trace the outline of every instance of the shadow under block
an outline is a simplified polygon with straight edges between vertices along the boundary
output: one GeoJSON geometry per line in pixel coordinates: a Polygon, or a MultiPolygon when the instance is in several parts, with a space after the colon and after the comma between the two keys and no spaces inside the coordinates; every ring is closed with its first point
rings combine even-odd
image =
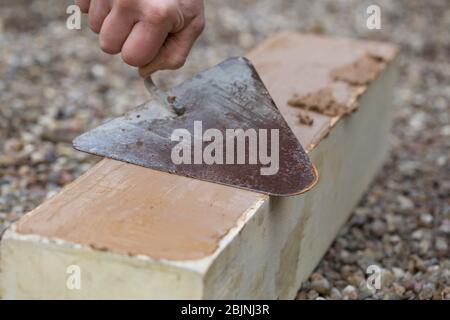
{"type": "Polygon", "coordinates": [[[229,187],[172,175],[111,160],[105,159],[60,192],[26,215],[6,231],[1,243],[1,264],[0,287],[4,299],[45,298],[68,299],[112,298],[147,299],[293,299],[302,283],[314,269],[383,163],[389,148],[389,135],[393,113],[391,99],[397,67],[397,49],[390,44],[284,33],[270,38],[247,55],[253,63],[286,120],[309,154],[319,173],[319,181],[315,188],[304,194],[292,197],[276,198],[229,187]],[[315,93],[325,88],[331,88],[335,99],[356,112],[343,116],[327,116],[289,106],[286,102],[295,94],[315,93]],[[333,75],[338,68],[350,65],[369,53],[384,61],[382,68],[377,69],[375,77],[366,83],[357,84],[337,79],[333,75]],[[70,266],[76,266],[80,272],[80,290],[68,288],[70,266]],[[314,119],[313,126],[301,125],[297,117],[303,111],[314,119]]]}

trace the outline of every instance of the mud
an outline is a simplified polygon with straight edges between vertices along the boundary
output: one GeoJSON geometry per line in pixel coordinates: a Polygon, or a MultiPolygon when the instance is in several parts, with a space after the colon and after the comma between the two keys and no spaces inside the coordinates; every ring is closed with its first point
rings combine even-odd
{"type": "MultiPolygon", "coordinates": [[[[348,109],[345,105],[340,103],[335,100],[332,89],[330,87],[326,87],[317,91],[300,96],[298,94],[294,94],[294,96],[287,102],[291,106],[301,108],[301,109],[316,112],[328,116],[333,117],[342,115],[347,113],[348,109]]],[[[299,116],[301,123],[302,121],[302,116],[299,116]]]]}
{"type": "Polygon", "coordinates": [[[338,81],[342,81],[347,83],[351,85],[366,85],[375,80],[378,75],[386,66],[386,62],[384,58],[380,55],[373,53],[366,53],[356,61],[352,63],[335,69],[331,71],[331,76],[333,80],[338,81]]]}
{"type": "Polygon", "coordinates": [[[308,115],[304,113],[299,113],[298,117],[300,124],[302,124],[308,126],[312,126],[314,123],[314,119],[312,118],[308,115]]]}

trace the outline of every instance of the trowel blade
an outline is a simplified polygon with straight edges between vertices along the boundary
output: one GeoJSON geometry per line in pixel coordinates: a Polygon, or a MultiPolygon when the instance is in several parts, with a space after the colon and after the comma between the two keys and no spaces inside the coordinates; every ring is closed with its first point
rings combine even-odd
{"type": "Polygon", "coordinates": [[[301,193],[310,189],[317,182],[317,173],[306,153],[280,113],[253,66],[246,58],[231,58],[216,66],[197,75],[166,93],[185,109],[183,115],[177,115],[149,101],[123,116],[112,120],[76,138],[73,143],[77,150],[126,162],[165,172],[277,196],[287,196],[301,193]],[[239,133],[244,142],[239,149],[239,138],[235,139],[232,133],[239,133]],[[179,141],[173,141],[175,136],[179,141]]]}

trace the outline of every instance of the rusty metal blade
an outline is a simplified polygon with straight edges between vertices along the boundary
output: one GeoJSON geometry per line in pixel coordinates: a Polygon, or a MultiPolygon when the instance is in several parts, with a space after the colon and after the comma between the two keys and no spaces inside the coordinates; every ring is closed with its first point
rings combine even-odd
{"type": "MultiPolygon", "coordinates": [[[[76,138],[73,143],[77,150],[179,175],[231,186],[271,195],[284,196],[298,194],[308,190],[317,182],[317,172],[297,139],[280,113],[256,71],[246,58],[231,58],[216,66],[197,75],[167,92],[175,104],[183,109],[183,114],[179,115],[152,100],[121,117],[112,120],[76,138]],[[227,138],[227,129],[240,129],[247,133],[253,130],[258,133],[258,142],[262,141],[259,134],[268,136],[267,155],[273,155],[276,150],[272,148],[271,132],[278,130],[279,136],[278,171],[272,175],[261,175],[261,168],[267,168],[270,164],[263,164],[260,156],[254,164],[250,164],[251,149],[250,142],[246,140],[244,164],[237,164],[237,139],[224,140],[222,163],[206,164],[201,151],[212,142],[205,142],[202,135],[209,129],[216,129],[215,133],[227,138]],[[173,148],[181,143],[170,139],[176,129],[184,129],[191,135],[191,163],[175,164],[171,157],[173,148]],[[230,156],[227,163],[226,155],[234,148],[234,156],[230,156]],[[226,149],[226,142],[234,142],[234,146],[226,149]],[[202,131],[197,131],[200,120],[202,131]],[[195,159],[195,154],[201,155],[195,159]]],[[[220,157],[220,150],[216,148],[212,155],[220,157]]],[[[257,157],[261,149],[261,145],[255,144],[258,150],[257,157]]],[[[219,135],[214,137],[219,141],[219,135]]]]}

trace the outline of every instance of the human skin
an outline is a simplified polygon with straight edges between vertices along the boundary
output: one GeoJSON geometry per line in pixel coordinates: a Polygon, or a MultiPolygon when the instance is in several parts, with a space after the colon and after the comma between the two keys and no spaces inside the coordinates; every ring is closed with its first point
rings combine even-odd
{"type": "Polygon", "coordinates": [[[109,54],[121,54],[123,61],[132,66],[139,68],[140,75],[144,77],[149,75],[158,70],[171,69],[177,69],[183,66],[194,43],[203,30],[205,25],[203,0],[74,0],[82,12],[88,14],[88,23],[91,30],[99,35],[99,43],[102,50],[109,54]]]}

